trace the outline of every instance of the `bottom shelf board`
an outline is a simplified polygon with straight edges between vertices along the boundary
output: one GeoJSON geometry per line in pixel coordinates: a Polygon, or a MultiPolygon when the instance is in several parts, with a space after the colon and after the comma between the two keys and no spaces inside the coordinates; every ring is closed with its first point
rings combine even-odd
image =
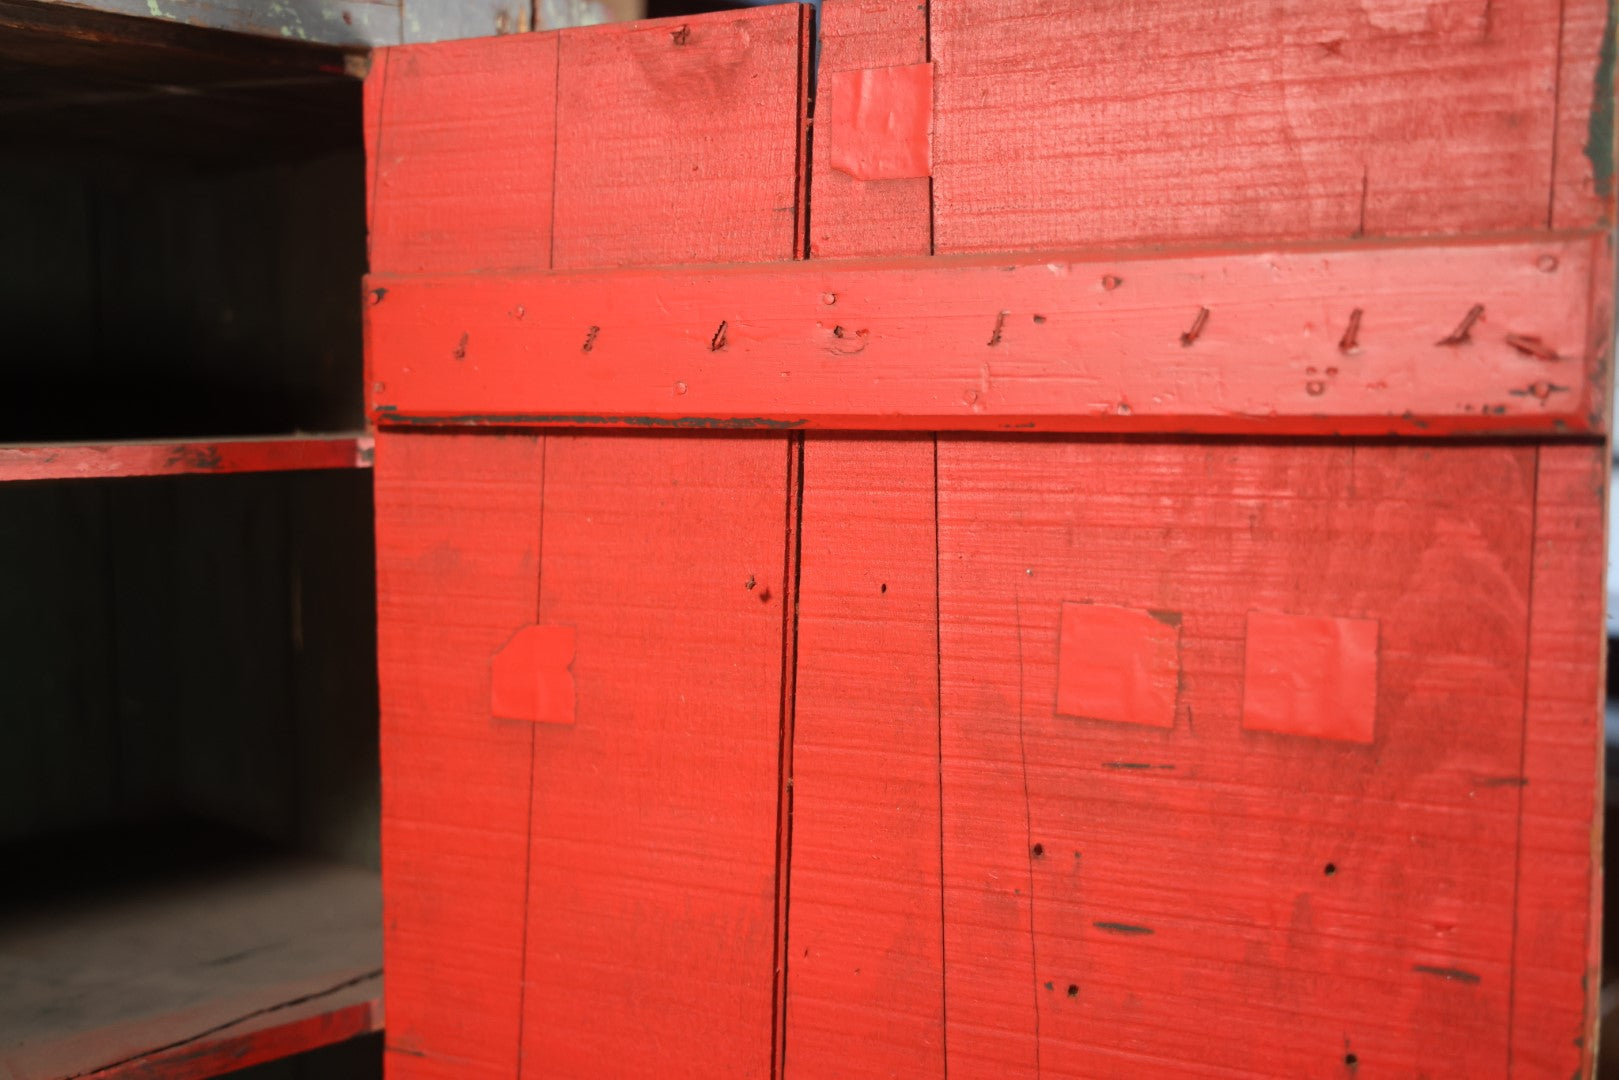
{"type": "Polygon", "coordinates": [[[0,447],[0,481],[108,478],[115,477],[361,468],[370,467],[373,441],[368,434],[247,438],[178,442],[109,442],[82,444],[42,444],[0,447]]]}
{"type": "Polygon", "coordinates": [[[204,1077],[312,1049],[382,1028],[380,880],[374,871],[303,859],[276,857],[188,871],[183,876],[81,892],[0,914],[0,1080],[53,1080],[57,1078],[204,1077]]]}

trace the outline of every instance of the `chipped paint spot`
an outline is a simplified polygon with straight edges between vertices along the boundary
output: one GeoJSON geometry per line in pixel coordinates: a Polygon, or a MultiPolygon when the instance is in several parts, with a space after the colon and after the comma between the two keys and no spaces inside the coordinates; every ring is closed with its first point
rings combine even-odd
{"type": "Polygon", "coordinates": [[[1149,927],[1113,922],[1100,921],[1092,923],[1095,928],[1111,933],[1134,936],[1150,935],[1155,932],[1149,927]]]}
{"type": "Polygon", "coordinates": [[[1596,193],[1605,201],[1613,194],[1614,156],[1616,31],[1616,22],[1619,18],[1619,0],[1610,0],[1597,67],[1593,81],[1593,100],[1589,115],[1589,128],[1585,152],[1591,164],[1596,193]]]}
{"type": "Polygon", "coordinates": [[[1450,981],[1471,984],[1477,984],[1481,982],[1481,977],[1475,973],[1457,968],[1432,966],[1428,965],[1414,965],[1412,970],[1418,973],[1432,975],[1450,981]]]}

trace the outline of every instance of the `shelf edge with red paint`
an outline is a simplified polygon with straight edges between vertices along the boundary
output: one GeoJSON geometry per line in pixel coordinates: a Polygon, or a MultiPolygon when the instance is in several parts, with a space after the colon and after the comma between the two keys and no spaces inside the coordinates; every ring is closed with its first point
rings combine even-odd
{"type": "Polygon", "coordinates": [[[171,442],[96,442],[80,444],[31,444],[0,447],[0,482],[255,472],[370,468],[373,442],[368,434],[323,435],[171,442]]]}

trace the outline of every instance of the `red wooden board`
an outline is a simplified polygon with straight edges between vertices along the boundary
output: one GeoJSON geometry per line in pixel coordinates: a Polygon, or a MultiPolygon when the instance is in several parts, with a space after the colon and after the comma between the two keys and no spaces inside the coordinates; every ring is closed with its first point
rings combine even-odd
{"type": "Polygon", "coordinates": [[[1511,1041],[1514,1076],[1589,1075],[1595,1049],[1596,996],[1600,985],[1602,771],[1604,642],[1602,637],[1605,501],[1611,464],[1601,446],[1545,446],[1539,450],[1524,745],[1521,769],[1515,968],[1511,1041]]]}
{"type": "MultiPolygon", "coordinates": [[[[941,885],[934,443],[932,436],[867,437],[836,435],[804,439],[792,802],[792,860],[788,933],[784,1078],[842,1078],[856,1056],[869,1075],[923,1078],[944,1076],[946,1054],[941,885]]],[[[817,124],[811,254],[925,255],[930,249],[926,180],[856,181],[828,168],[828,125],[817,124]]],[[[834,0],[822,6],[821,72],[920,63],[925,57],[925,6],[834,0]]]]}
{"type": "Polygon", "coordinates": [[[375,50],[365,89],[370,268],[375,272],[411,273],[549,267],[552,229],[552,179],[556,142],[557,34],[531,34],[375,50]]]}
{"type": "Polygon", "coordinates": [[[539,614],[542,624],[575,628],[576,723],[536,726],[521,1071],[525,1076],[590,1076],[606,1068],[617,1075],[764,1076],[772,1069],[777,841],[788,447],[784,438],[715,439],[628,435],[549,435],[545,466],[539,614]]]}
{"type": "Polygon", "coordinates": [[[1040,249],[1090,245],[1431,234],[1544,227],[1550,191],[1561,0],[1414,2],[1406,0],[1324,0],[1280,7],[1265,0],[1124,5],[1096,0],[932,0],[929,10],[936,89],[934,136],[934,226],[938,252],[1040,249]]]}
{"type": "Polygon", "coordinates": [[[1428,246],[1380,245],[1170,256],[1042,256],[1038,260],[928,259],[577,273],[370,279],[387,296],[368,310],[379,423],[1015,429],[1310,433],[1428,433],[1602,430],[1606,416],[1605,370],[1590,350],[1591,286],[1609,255],[1603,239],[1574,235],[1428,246]]]}
{"type": "Polygon", "coordinates": [[[793,819],[788,966],[786,1077],[849,1076],[854,1062],[865,1075],[925,1078],[943,1075],[944,971],[941,938],[933,440],[926,437],[860,439],[831,436],[806,438],[793,764],[793,819]]]}
{"type": "MultiPolygon", "coordinates": [[[[598,1075],[602,1070],[667,1075],[765,1075],[773,1070],[782,894],[784,674],[789,668],[791,464],[797,448],[782,437],[721,440],[592,435],[450,437],[416,432],[384,439],[378,500],[383,636],[386,867],[399,912],[389,911],[390,1075],[598,1075]]],[[[513,193],[546,219],[545,240],[478,237],[481,209],[431,254],[466,270],[488,269],[491,250],[538,266],[595,266],[691,259],[791,259],[801,234],[805,11],[780,8],[553,36],[555,69],[514,51],[479,54],[480,92],[524,96],[543,114],[555,95],[556,200],[550,205],[550,166],[526,165],[513,193]]],[[[464,178],[469,154],[518,167],[532,151],[539,123],[467,126],[455,110],[476,107],[476,96],[455,88],[457,103],[423,100],[412,124],[382,125],[382,140],[403,161],[394,192],[377,187],[378,204],[448,212],[480,187],[464,178]],[[460,155],[453,166],[436,155],[453,144],[460,155]]],[[[485,340],[467,332],[453,348],[462,358],[483,356],[485,340]]],[[[380,279],[369,292],[373,314],[393,301],[380,279]]],[[[391,362],[391,346],[370,335],[372,363],[391,362]]],[[[394,98],[380,72],[374,98],[394,98]]],[[[519,305],[501,314],[520,323],[529,313],[519,305]]]]}
{"type": "Polygon", "coordinates": [[[0,447],[0,481],[168,475],[190,473],[221,473],[370,467],[373,443],[369,436],[335,436],[231,440],[165,444],[113,442],[83,445],[54,445],[0,447]]]}
{"type": "Polygon", "coordinates": [[[781,5],[754,10],[562,32],[557,123],[555,268],[695,262],[771,260],[791,257],[800,236],[803,83],[808,43],[806,6],[781,5]]]}
{"type": "Polygon", "coordinates": [[[1536,456],[1534,448],[940,440],[939,464],[945,900],[950,1076],[1339,1075],[1349,1063],[1393,1075],[1500,1076],[1508,1066],[1507,1032],[1514,985],[1513,910],[1536,456]],[[1375,743],[1243,730],[1245,624],[1254,610],[1379,621],[1375,743]],[[1065,718],[1054,710],[1061,610],[1073,601],[1158,611],[1179,618],[1181,671],[1173,729],[1065,718]]]}
{"type": "Polygon", "coordinates": [[[522,434],[440,435],[383,433],[377,440],[376,485],[383,818],[382,831],[389,1077],[513,1077],[516,1073],[523,959],[524,905],[534,724],[492,718],[489,685],[490,658],[536,616],[543,439],[522,434]]]}
{"type": "MultiPolygon", "coordinates": [[[[827,258],[856,256],[923,255],[931,253],[930,182],[927,178],[861,181],[832,168],[831,125],[817,121],[814,128],[813,196],[809,246],[812,256],[827,258]]],[[[896,3],[889,0],[828,0],[821,7],[819,70],[821,79],[829,81],[840,72],[921,64],[928,60],[926,3],[896,3]]]]}

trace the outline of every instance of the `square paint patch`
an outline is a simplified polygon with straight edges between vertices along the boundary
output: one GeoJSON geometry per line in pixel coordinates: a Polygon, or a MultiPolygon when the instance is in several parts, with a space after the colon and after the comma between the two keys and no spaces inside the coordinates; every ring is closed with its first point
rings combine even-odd
{"type": "Polygon", "coordinates": [[[1379,625],[1376,620],[1249,612],[1247,620],[1244,669],[1242,725],[1244,729],[1369,744],[1374,740],[1377,687],[1377,657],[1379,625]]]}
{"type": "Polygon", "coordinates": [[[575,656],[575,630],[572,626],[530,625],[517,632],[491,659],[491,711],[494,718],[542,723],[571,724],[575,721],[575,689],[571,667],[575,656]]]}
{"type": "Polygon", "coordinates": [[[1179,616],[1117,606],[1066,602],[1062,605],[1057,680],[1057,713],[1072,717],[1173,729],[1179,676],[1179,616]]]}
{"type": "Polygon", "coordinates": [[[931,63],[906,66],[833,72],[822,76],[822,100],[827,103],[820,122],[827,124],[831,167],[838,171],[863,181],[921,178],[931,175],[931,128],[933,97],[933,71],[931,63]]]}

